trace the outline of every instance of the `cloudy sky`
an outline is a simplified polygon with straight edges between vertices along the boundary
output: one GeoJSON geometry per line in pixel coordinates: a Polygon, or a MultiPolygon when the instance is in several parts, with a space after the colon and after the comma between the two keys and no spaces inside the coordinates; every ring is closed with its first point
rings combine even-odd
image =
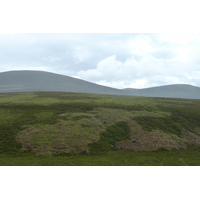
{"type": "MultiPolygon", "coordinates": [[[[12,70],[42,70],[76,77],[93,82],[118,88],[123,88],[127,87],[140,88],[177,83],[185,83],[200,86],[200,34],[182,34],[188,32],[200,33],[199,18],[199,2],[195,0],[186,1],[170,0],[165,1],[151,0],[132,1],[128,0],[119,1],[109,0],[75,0],[71,1],[61,0],[28,0],[7,0],[1,1],[0,12],[0,72],[12,70]],[[164,34],[152,34],[154,33],[166,33],[164,34]]],[[[149,174],[149,167],[136,172],[125,170],[117,172],[123,182],[128,182],[124,190],[120,187],[120,193],[116,193],[117,199],[122,196],[127,195],[127,199],[133,193],[130,187],[131,194],[126,192],[130,185],[128,181],[133,179],[140,183],[145,178],[147,185],[142,182],[143,187],[137,187],[133,194],[141,199],[141,194],[147,195],[145,199],[149,198],[149,193],[155,199],[160,199],[160,192],[156,197],[153,192],[156,186],[162,192],[163,188],[171,186],[171,190],[177,198],[194,195],[194,200],[198,193],[197,183],[189,187],[182,179],[182,173],[190,183],[196,183],[193,178],[197,179],[198,171],[187,169],[182,172],[179,167],[177,171],[173,169],[163,171],[157,168],[149,174]],[[183,192],[180,194],[177,184],[183,192]],[[172,182],[172,178],[176,177],[176,181],[172,182]],[[149,176],[153,173],[153,179],[149,176]],[[149,192],[144,193],[144,189],[149,192]],[[124,177],[128,177],[127,181],[124,177]]],[[[111,176],[106,167],[99,175],[89,169],[87,173],[80,171],[76,177],[77,169],[71,173],[72,168],[66,178],[73,183],[74,177],[80,180],[80,176],[85,182],[80,184],[81,196],[87,189],[82,185],[90,186],[95,191],[105,183],[105,177],[109,179],[109,195],[113,197],[114,192],[119,186],[118,181],[115,181],[116,172],[111,176]],[[87,174],[87,180],[82,175],[87,174]]],[[[58,188],[48,180],[49,171],[45,169],[47,176],[39,170],[31,174],[31,182],[25,185],[21,182],[28,192],[31,184],[38,184],[38,174],[45,189],[53,188],[50,198],[54,195],[67,196],[59,189],[64,185],[62,180],[58,180],[57,177],[62,177],[65,172],[55,169],[54,181],[61,183],[58,188]]],[[[23,172],[3,173],[3,180],[8,181],[8,174],[15,176],[20,174],[20,179],[25,173],[23,168],[23,172]]],[[[73,199],[77,188],[70,188],[73,199]]],[[[170,192],[165,195],[167,200],[172,197],[170,192]]],[[[5,198],[9,191],[5,189],[5,198]]],[[[21,180],[16,176],[17,183],[21,180]]],[[[30,180],[30,171],[26,171],[29,175],[30,180]]],[[[16,183],[13,188],[16,191],[16,183]]]]}
{"type": "Polygon", "coordinates": [[[176,34],[172,33],[160,34],[119,33],[110,33],[104,34],[90,33],[60,33],[62,34],[54,33],[50,34],[44,33],[23,34],[19,33],[14,34],[0,33],[0,72],[15,70],[42,70],[75,77],[99,84],[119,88],[142,88],[170,84],[182,83],[200,86],[200,34],[176,34]]]}

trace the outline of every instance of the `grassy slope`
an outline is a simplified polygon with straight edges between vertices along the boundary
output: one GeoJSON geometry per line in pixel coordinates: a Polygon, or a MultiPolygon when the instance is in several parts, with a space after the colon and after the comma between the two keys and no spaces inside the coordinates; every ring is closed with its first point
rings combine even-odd
{"type": "Polygon", "coordinates": [[[87,94],[56,92],[28,92],[26,93],[14,93],[0,94],[0,114],[1,118],[0,127],[0,165],[199,165],[198,158],[200,152],[197,146],[200,145],[199,133],[200,121],[200,100],[150,98],[140,97],[87,94]],[[173,151],[155,151],[162,147],[173,151]],[[132,150],[119,150],[120,148],[132,150]]]}

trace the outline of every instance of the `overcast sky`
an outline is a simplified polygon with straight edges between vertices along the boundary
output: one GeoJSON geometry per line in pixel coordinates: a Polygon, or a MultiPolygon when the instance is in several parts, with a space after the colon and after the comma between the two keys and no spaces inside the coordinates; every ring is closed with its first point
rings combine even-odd
{"type": "Polygon", "coordinates": [[[109,33],[89,33],[78,33],[74,34],[70,33],[54,33],[50,34],[46,33],[35,33],[31,34],[27,33],[19,33],[13,34],[0,33],[0,72],[15,70],[42,70],[75,77],[102,85],[118,88],[143,88],[162,85],[182,83],[200,86],[200,34],[175,34],[171,33],[165,34],[150,34],[146,33],[142,34],[137,33],[133,34],[129,33],[125,34],[109,33]]]}

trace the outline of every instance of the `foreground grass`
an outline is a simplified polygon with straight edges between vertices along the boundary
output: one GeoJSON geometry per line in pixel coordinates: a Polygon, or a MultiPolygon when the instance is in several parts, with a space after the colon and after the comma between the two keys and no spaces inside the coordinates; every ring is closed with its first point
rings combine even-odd
{"type": "Polygon", "coordinates": [[[39,156],[31,154],[26,154],[15,156],[7,155],[0,155],[0,165],[3,166],[200,166],[200,148],[191,147],[186,150],[171,150],[173,151],[160,150],[153,152],[138,152],[126,150],[116,151],[110,151],[106,153],[98,155],[73,155],[63,156],[65,155],[59,156],[39,156]]]}
{"type": "Polygon", "coordinates": [[[134,166],[147,165],[151,166],[170,165],[200,165],[199,159],[200,155],[200,100],[137,97],[129,96],[105,95],[73,93],[55,92],[27,92],[23,93],[14,93],[0,94],[0,165],[31,166],[59,166],[63,165],[76,166],[116,166],[134,166]],[[171,151],[162,150],[154,151],[162,147],[170,149],[171,151]],[[132,150],[124,150],[127,148],[132,150]]]}

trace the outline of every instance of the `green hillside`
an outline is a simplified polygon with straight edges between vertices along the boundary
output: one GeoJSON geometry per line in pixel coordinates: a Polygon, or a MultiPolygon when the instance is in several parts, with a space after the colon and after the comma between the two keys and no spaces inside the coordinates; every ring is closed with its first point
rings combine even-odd
{"type": "Polygon", "coordinates": [[[21,93],[0,93],[0,165],[200,165],[200,161],[197,159],[200,155],[200,100],[141,97],[116,95],[89,94],[83,93],[51,92],[25,92],[21,93]]]}

